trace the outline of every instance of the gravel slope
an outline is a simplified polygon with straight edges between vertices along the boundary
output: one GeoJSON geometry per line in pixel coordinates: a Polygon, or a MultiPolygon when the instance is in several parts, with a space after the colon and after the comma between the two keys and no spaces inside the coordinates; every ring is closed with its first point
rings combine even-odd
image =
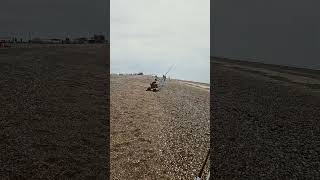
{"type": "Polygon", "coordinates": [[[107,91],[108,73],[107,68],[109,60],[108,49],[105,45],[47,45],[42,46],[33,46],[26,48],[0,49],[0,159],[0,179],[89,179],[96,178],[104,179],[107,175],[107,165],[108,125],[106,113],[107,105],[107,91]]]}
{"type": "Polygon", "coordinates": [[[160,92],[155,92],[145,91],[152,79],[150,76],[116,76],[111,76],[111,175],[112,179],[192,179],[199,171],[206,155],[209,145],[209,92],[201,89],[188,86],[178,81],[170,80],[167,85],[160,92]]]}
{"type": "Polygon", "coordinates": [[[320,92],[317,84],[310,83],[320,81],[319,72],[283,67],[278,67],[258,64],[253,64],[242,62],[239,69],[239,63],[215,59],[211,59],[211,69],[213,85],[214,87],[211,95],[212,99],[212,123],[211,129],[212,135],[212,147],[214,150],[212,154],[213,179],[220,179],[320,179],[320,174],[320,92]],[[306,79],[313,78],[313,81],[306,81],[302,83],[301,79],[306,79]],[[267,72],[271,71],[278,72],[271,75],[267,72]],[[264,71],[256,69],[252,71],[252,68],[262,68],[264,71]],[[301,78],[292,78],[295,75],[301,78]]]}

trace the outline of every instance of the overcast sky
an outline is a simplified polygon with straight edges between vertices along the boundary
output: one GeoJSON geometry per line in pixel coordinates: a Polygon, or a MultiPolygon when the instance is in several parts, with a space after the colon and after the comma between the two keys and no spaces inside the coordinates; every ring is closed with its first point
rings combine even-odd
{"type": "Polygon", "coordinates": [[[29,31],[35,36],[48,36],[52,37],[61,36],[65,37],[66,35],[77,36],[86,35],[96,33],[103,33],[107,35],[107,32],[109,28],[109,17],[108,13],[109,9],[109,0],[1,0],[0,5],[0,37],[16,35],[21,36],[28,36],[29,31]]]}
{"type": "Polygon", "coordinates": [[[320,1],[314,0],[241,0],[214,0],[212,5],[211,24],[212,47],[211,51],[212,55],[240,59],[244,59],[266,63],[287,65],[291,66],[304,67],[316,69],[320,69],[320,13],[319,9],[320,5],[320,1]]]}
{"type": "Polygon", "coordinates": [[[110,34],[111,50],[111,72],[116,73],[120,72],[125,73],[133,73],[139,71],[152,74],[164,74],[170,67],[173,63],[175,65],[169,75],[175,78],[205,82],[209,82],[210,70],[209,66],[210,50],[210,0],[119,0],[113,0],[111,3],[111,30],[110,34]]]}

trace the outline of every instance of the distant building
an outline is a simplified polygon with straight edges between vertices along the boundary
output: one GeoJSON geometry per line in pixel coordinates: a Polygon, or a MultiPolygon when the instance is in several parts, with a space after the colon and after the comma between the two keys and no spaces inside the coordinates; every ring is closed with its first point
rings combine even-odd
{"type": "Polygon", "coordinates": [[[55,39],[49,39],[49,43],[54,44],[61,44],[62,42],[62,40],[60,39],[53,38],[55,39]]]}
{"type": "Polygon", "coordinates": [[[65,41],[66,44],[70,44],[71,43],[70,38],[66,38],[65,41]]]}
{"type": "MultiPolygon", "coordinates": [[[[68,38],[68,37],[64,39],[53,38],[51,39],[45,39],[37,37],[30,40],[29,39],[29,43],[44,44],[77,44],[96,43],[109,43],[108,40],[106,40],[104,35],[96,35],[96,33],[93,37],[89,38],[89,39],[85,37],[81,37],[73,39],[68,38]]],[[[5,42],[19,42],[16,38],[8,37],[10,38],[6,38],[5,42]]],[[[1,39],[0,37],[0,41],[1,43],[1,39]]]]}
{"type": "Polygon", "coordinates": [[[40,39],[42,38],[34,38],[30,40],[30,43],[42,43],[44,42],[40,39]]]}
{"type": "Polygon", "coordinates": [[[95,43],[95,40],[92,38],[90,38],[88,41],[88,43],[92,43],[90,44],[95,43]]]}
{"type": "Polygon", "coordinates": [[[94,35],[95,42],[98,43],[104,43],[105,41],[105,36],[103,35],[94,35]]]}
{"type": "Polygon", "coordinates": [[[78,38],[74,39],[73,43],[79,44],[83,44],[88,43],[88,39],[84,37],[80,37],[82,38],[78,38]]]}
{"type": "Polygon", "coordinates": [[[104,35],[96,35],[96,34],[87,41],[90,43],[105,43],[106,42],[105,37],[104,35]]]}
{"type": "Polygon", "coordinates": [[[58,44],[62,43],[62,40],[60,39],[54,39],[56,38],[52,39],[44,39],[38,38],[34,38],[29,42],[37,44],[58,44]]]}
{"type": "Polygon", "coordinates": [[[0,37],[0,42],[4,43],[8,43],[12,42],[13,38],[14,37],[0,37]]]}

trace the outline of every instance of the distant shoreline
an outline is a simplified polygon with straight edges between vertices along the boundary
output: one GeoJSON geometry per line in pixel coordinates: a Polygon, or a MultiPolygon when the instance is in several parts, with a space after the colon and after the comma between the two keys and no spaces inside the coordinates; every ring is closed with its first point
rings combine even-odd
{"type": "Polygon", "coordinates": [[[179,81],[189,83],[193,83],[198,84],[203,86],[207,86],[210,87],[210,83],[206,83],[194,81],[188,80],[182,80],[176,79],[179,81]]]}
{"type": "Polygon", "coordinates": [[[269,68],[275,68],[279,69],[280,68],[289,70],[300,71],[305,71],[315,73],[320,73],[320,69],[314,68],[301,67],[288,65],[280,64],[276,64],[259,62],[257,59],[240,59],[230,58],[218,56],[210,56],[210,60],[218,61],[222,61],[229,62],[237,64],[243,64],[252,66],[256,67],[269,68]]]}
{"type": "MultiPolygon", "coordinates": [[[[173,80],[189,83],[193,83],[198,84],[204,86],[210,86],[210,83],[198,82],[199,81],[187,80],[179,79],[171,78],[169,79],[173,80]]],[[[113,75],[118,76],[120,74],[120,76],[140,76],[142,75],[135,75],[134,73],[110,73],[110,75],[113,75]]],[[[143,76],[153,76],[155,75],[145,74],[143,76]]]]}

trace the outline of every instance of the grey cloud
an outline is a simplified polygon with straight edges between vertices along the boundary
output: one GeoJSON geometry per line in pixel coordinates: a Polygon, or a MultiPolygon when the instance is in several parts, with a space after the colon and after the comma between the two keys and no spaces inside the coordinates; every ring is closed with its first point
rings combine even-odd
{"type": "Polygon", "coordinates": [[[210,34],[210,17],[209,0],[177,0],[173,1],[169,0],[156,1],[144,0],[119,0],[115,1],[111,1],[111,63],[111,72],[117,72],[138,71],[142,70],[151,73],[162,73],[173,64],[177,65],[171,76],[182,79],[186,79],[205,82],[209,82],[209,78],[210,34]]]}
{"type": "Polygon", "coordinates": [[[30,0],[26,1],[16,0],[4,0],[1,2],[0,21],[1,26],[0,35],[11,34],[24,34],[27,32],[34,32],[54,34],[58,35],[66,32],[73,33],[81,33],[85,34],[88,32],[102,32],[108,35],[109,27],[109,0],[66,0],[68,1],[61,0],[30,0]]]}
{"type": "Polygon", "coordinates": [[[238,59],[244,59],[266,63],[277,64],[309,68],[320,69],[319,57],[320,39],[320,22],[319,24],[320,12],[318,9],[320,2],[313,0],[300,1],[296,0],[282,0],[284,1],[268,0],[257,1],[251,0],[244,0],[240,1],[232,0],[217,0],[214,1],[211,19],[211,39],[212,43],[211,54],[216,56],[220,56],[238,59]]]}

